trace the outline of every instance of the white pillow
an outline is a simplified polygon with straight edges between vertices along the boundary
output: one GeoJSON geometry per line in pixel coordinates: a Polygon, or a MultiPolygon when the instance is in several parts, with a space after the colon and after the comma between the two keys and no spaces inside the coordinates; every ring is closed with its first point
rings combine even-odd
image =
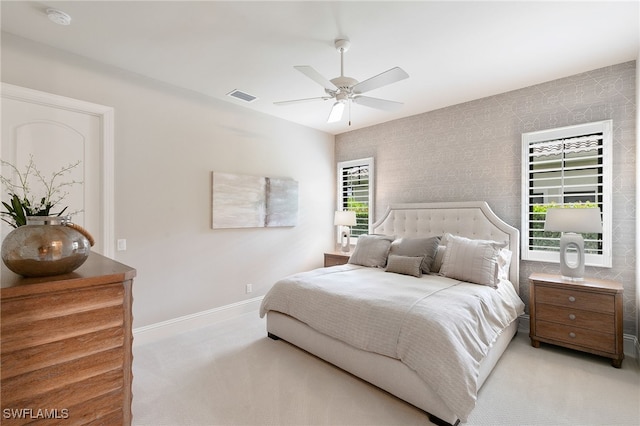
{"type": "Polygon", "coordinates": [[[441,275],[451,278],[473,283],[490,286],[496,288],[499,281],[499,274],[498,261],[500,250],[506,247],[507,242],[500,242],[481,240],[474,240],[459,236],[449,235],[440,271],[441,275]]]}
{"type": "Polygon", "coordinates": [[[498,266],[498,280],[509,280],[509,271],[512,258],[512,251],[506,248],[504,248],[499,251],[497,266],[498,266]]]}

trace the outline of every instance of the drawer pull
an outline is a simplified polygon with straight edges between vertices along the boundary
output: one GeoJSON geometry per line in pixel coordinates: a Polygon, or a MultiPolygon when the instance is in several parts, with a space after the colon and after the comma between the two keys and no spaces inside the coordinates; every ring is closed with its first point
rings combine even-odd
{"type": "Polygon", "coordinates": [[[575,314],[569,314],[569,319],[571,320],[575,320],[576,318],[575,314]]]}
{"type": "Polygon", "coordinates": [[[576,334],[574,332],[570,332],[569,335],[569,337],[574,338],[576,337],[576,334]]]}
{"type": "Polygon", "coordinates": [[[569,296],[568,300],[571,302],[575,302],[576,300],[577,299],[573,296],[569,296]]]}

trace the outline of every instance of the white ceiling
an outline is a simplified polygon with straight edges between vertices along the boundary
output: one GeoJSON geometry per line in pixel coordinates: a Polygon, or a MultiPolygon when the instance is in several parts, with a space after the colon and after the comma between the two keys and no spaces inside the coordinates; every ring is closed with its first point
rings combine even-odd
{"type": "Polygon", "coordinates": [[[361,1],[318,2],[292,1],[270,2],[218,1],[80,1],[60,2],[1,1],[1,30],[187,89],[327,132],[335,134],[480,98],[635,59],[639,50],[639,5],[638,1],[570,2],[531,1],[466,2],[452,1],[369,2],[361,1]],[[395,66],[402,67],[410,78],[367,93],[371,96],[404,102],[400,112],[385,112],[358,105],[352,106],[350,127],[346,119],[339,123],[326,124],[332,102],[322,101],[284,106],[273,106],[274,101],[324,96],[323,88],[293,68],[294,65],[310,65],[328,79],[340,75],[340,57],[333,45],[335,38],[348,37],[352,44],[345,56],[345,75],[362,81],[395,66]],[[45,13],[48,6],[59,9],[72,16],[71,26],[60,26],[49,21],[45,13]],[[247,103],[225,96],[234,88],[258,97],[254,103],[247,103]]]}

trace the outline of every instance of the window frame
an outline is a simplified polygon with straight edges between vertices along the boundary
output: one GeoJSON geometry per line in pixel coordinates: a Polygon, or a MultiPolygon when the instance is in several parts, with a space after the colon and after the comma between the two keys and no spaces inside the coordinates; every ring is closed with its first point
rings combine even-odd
{"type": "MultiPolygon", "coordinates": [[[[375,174],[374,157],[368,157],[354,160],[341,161],[337,163],[336,172],[337,189],[336,196],[336,210],[340,211],[344,210],[344,207],[342,199],[343,189],[343,181],[342,177],[344,169],[355,167],[361,167],[365,166],[369,168],[368,179],[368,206],[367,233],[370,233],[373,220],[375,174]]],[[[356,241],[357,241],[359,235],[354,235],[353,232],[354,227],[350,227],[350,237],[356,241]]],[[[336,240],[339,241],[339,233],[337,233],[336,240]]]]}
{"type": "MultiPolygon", "coordinates": [[[[613,192],[612,173],[613,166],[612,147],[613,143],[612,120],[601,121],[531,132],[522,134],[522,168],[521,179],[522,183],[521,192],[521,252],[522,260],[559,263],[559,250],[536,250],[530,248],[530,226],[529,215],[532,211],[529,197],[536,194],[530,194],[530,148],[536,143],[573,138],[602,133],[602,207],[601,211],[603,223],[602,242],[602,254],[585,253],[585,265],[612,268],[612,243],[613,239],[612,226],[612,196],[613,192]]],[[[564,202],[566,192],[562,192],[564,202]]],[[[544,191],[539,195],[545,197],[544,191]]]]}

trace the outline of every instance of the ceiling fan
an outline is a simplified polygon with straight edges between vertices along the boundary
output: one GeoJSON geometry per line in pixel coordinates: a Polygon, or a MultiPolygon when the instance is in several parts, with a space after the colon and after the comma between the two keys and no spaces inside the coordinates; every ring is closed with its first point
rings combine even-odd
{"type": "Polygon", "coordinates": [[[328,80],[310,66],[294,66],[294,68],[321,85],[324,89],[326,96],[293,100],[274,102],[275,105],[286,105],[296,103],[319,100],[335,100],[327,121],[329,123],[341,121],[346,104],[350,107],[351,102],[362,105],[386,111],[397,111],[403,104],[399,102],[363,96],[361,94],[410,77],[407,73],[399,67],[395,67],[361,82],[353,78],[344,75],[344,53],[350,48],[350,41],[346,39],[335,39],[335,46],[341,57],[341,72],[339,77],[328,80]]]}

